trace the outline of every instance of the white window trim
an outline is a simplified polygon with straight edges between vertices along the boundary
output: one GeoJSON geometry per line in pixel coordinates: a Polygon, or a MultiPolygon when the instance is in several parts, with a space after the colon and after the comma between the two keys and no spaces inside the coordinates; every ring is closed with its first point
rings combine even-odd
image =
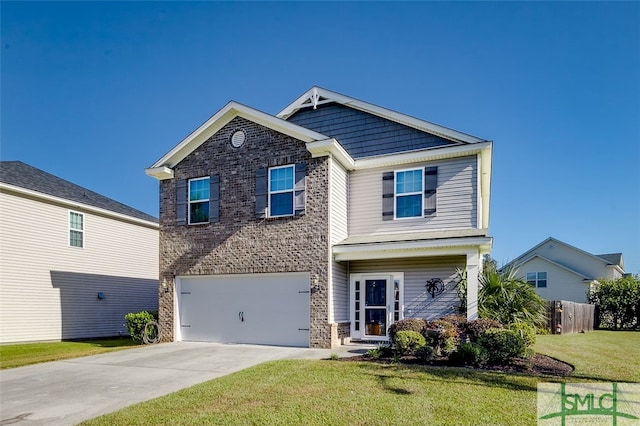
{"type": "MultiPolygon", "coordinates": [[[[372,279],[387,279],[390,287],[388,294],[393,294],[394,290],[395,281],[399,281],[399,317],[398,321],[404,319],[404,313],[405,309],[404,302],[404,272],[382,272],[378,273],[355,273],[349,275],[350,299],[349,311],[350,313],[350,324],[351,335],[355,340],[364,341],[389,341],[389,336],[374,336],[366,335],[362,314],[360,317],[363,326],[357,332],[355,329],[355,282],[360,281],[361,285],[360,289],[361,293],[360,301],[361,305],[361,313],[364,312],[365,306],[363,297],[364,281],[372,279]]],[[[394,306],[395,302],[394,297],[389,297],[387,305],[387,327],[396,322],[394,319],[394,306]]]]}
{"type": "Polygon", "coordinates": [[[85,217],[84,213],[72,210],[68,210],[67,220],[68,226],[67,242],[69,247],[76,249],[81,249],[85,248],[86,242],[84,237],[86,225],[85,222],[85,217]],[[82,217],[82,229],[76,229],[71,227],[71,214],[76,214],[82,217]],[[71,231],[79,232],[82,237],[82,246],[75,246],[71,244],[71,231]]]}
{"type": "Polygon", "coordinates": [[[267,172],[267,216],[271,218],[285,217],[289,217],[294,216],[295,212],[295,164],[288,164],[290,165],[278,166],[269,168],[267,172]],[[284,169],[286,168],[291,168],[293,173],[293,180],[291,189],[281,190],[271,191],[271,171],[278,169],[284,169]],[[271,215],[271,209],[272,204],[271,201],[271,194],[283,194],[285,193],[290,193],[292,201],[292,209],[291,213],[284,214],[280,215],[271,215]]]}
{"type": "Polygon", "coordinates": [[[398,170],[394,170],[394,220],[407,220],[424,218],[424,194],[425,178],[424,176],[425,170],[424,166],[419,168],[414,168],[398,170]],[[420,192],[417,191],[398,194],[397,191],[398,173],[401,173],[419,170],[421,174],[422,187],[420,192]],[[413,195],[420,195],[420,216],[399,217],[397,216],[398,212],[398,207],[397,203],[398,197],[410,196],[413,195]]]}
{"type": "MultiPolygon", "coordinates": [[[[191,182],[201,180],[205,180],[209,181],[210,177],[206,176],[208,177],[204,177],[189,179],[187,183],[187,201],[188,205],[187,210],[187,222],[189,225],[193,225],[210,223],[210,218],[207,214],[208,220],[203,222],[191,222],[191,208],[192,204],[206,202],[210,202],[210,198],[194,200],[191,200],[191,182]]],[[[211,195],[209,193],[209,198],[211,195]]]]}
{"type": "Polygon", "coordinates": [[[547,288],[548,286],[548,273],[545,271],[542,271],[538,272],[527,272],[525,276],[527,283],[531,285],[535,288],[547,288]],[[527,276],[530,274],[534,274],[536,275],[535,280],[535,284],[531,284],[530,281],[527,276]],[[540,280],[541,281],[545,281],[546,285],[543,287],[539,285],[540,280]],[[539,277],[541,276],[539,275],[543,273],[546,274],[546,278],[543,279],[539,277]]]}

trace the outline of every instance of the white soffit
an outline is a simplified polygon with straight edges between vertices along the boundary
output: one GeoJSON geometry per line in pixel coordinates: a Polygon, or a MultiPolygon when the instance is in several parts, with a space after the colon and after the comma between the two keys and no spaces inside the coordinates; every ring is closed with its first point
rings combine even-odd
{"type": "Polygon", "coordinates": [[[316,132],[294,124],[241,104],[231,101],[190,134],[150,167],[146,170],[149,175],[156,177],[154,173],[162,167],[172,168],[182,160],[234,118],[239,116],[253,122],[306,142],[329,139],[328,137],[316,132]]]}
{"type": "Polygon", "coordinates": [[[437,135],[453,141],[467,144],[474,143],[485,142],[486,140],[461,132],[451,129],[420,119],[375,105],[315,86],[314,86],[277,114],[278,117],[286,120],[297,111],[300,109],[333,102],[347,106],[429,133],[437,135]]]}
{"type": "Polygon", "coordinates": [[[369,259],[381,259],[413,257],[457,255],[465,255],[470,252],[488,253],[491,249],[493,241],[492,237],[471,237],[469,238],[461,238],[437,240],[427,240],[392,242],[386,242],[362,244],[346,245],[337,245],[332,248],[333,256],[336,261],[364,260],[369,259]]]}

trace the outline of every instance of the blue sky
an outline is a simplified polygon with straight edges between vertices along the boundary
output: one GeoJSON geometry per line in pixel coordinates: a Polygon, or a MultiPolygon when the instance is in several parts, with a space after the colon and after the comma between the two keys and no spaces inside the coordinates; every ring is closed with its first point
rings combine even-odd
{"type": "Polygon", "coordinates": [[[494,141],[490,234],[495,238],[492,256],[502,264],[551,236],[592,253],[624,252],[627,272],[640,273],[640,3],[448,2],[403,3],[151,2],[1,2],[1,159],[22,161],[154,215],[158,215],[158,183],[143,171],[231,99],[274,115],[314,85],[494,141]]]}

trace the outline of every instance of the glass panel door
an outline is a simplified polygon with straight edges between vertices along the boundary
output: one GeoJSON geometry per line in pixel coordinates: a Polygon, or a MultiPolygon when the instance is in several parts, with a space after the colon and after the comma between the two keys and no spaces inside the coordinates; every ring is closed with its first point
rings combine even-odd
{"type": "Polygon", "coordinates": [[[365,305],[364,309],[365,323],[365,335],[372,336],[386,336],[387,324],[387,293],[388,279],[367,279],[365,282],[365,305]]]}

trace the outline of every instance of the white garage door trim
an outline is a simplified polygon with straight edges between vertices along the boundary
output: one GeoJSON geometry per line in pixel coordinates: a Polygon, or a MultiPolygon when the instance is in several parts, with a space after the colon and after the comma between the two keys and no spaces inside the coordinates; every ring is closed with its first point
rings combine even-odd
{"type": "Polygon", "coordinates": [[[270,273],[268,274],[249,274],[184,276],[176,278],[176,288],[177,296],[175,326],[176,340],[209,341],[228,343],[243,343],[309,347],[310,311],[310,273],[270,273]]]}

